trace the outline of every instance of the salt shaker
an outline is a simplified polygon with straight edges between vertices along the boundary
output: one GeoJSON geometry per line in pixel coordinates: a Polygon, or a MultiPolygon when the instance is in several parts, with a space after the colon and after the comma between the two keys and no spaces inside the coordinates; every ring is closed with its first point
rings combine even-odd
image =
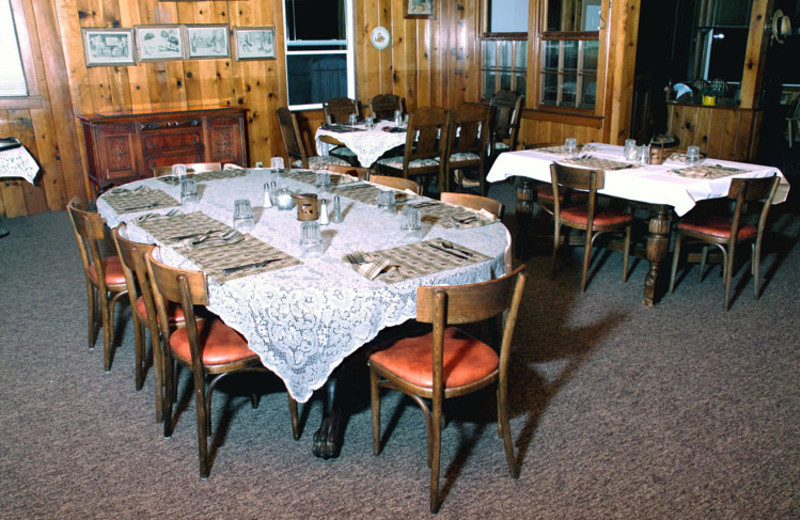
{"type": "Polygon", "coordinates": [[[320,201],[319,216],[319,225],[326,225],[330,223],[327,206],[327,201],[323,199],[320,201]]]}
{"type": "Polygon", "coordinates": [[[331,218],[331,223],[341,223],[343,220],[343,216],[341,210],[340,198],[339,195],[335,195],[334,198],[333,216],[331,218]]]}

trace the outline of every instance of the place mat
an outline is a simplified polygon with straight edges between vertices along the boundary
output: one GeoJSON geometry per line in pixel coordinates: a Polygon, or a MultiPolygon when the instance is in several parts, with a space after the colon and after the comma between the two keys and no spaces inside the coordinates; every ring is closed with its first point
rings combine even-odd
{"type": "MultiPolygon", "coordinates": [[[[670,161],[682,163],[689,164],[689,159],[686,153],[680,153],[676,152],[669,155],[665,160],[670,161]]],[[[706,155],[701,153],[701,159],[705,159],[706,155]]]]}
{"type": "Polygon", "coordinates": [[[714,179],[743,173],[746,173],[748,170],[741,169],[732,167],[728,167],[716,164],[701,164],[683,168],[670,170],[672,172],[685,177],[698,178],[710,178],[714,179]]]}
{"type": "Polygon", "coordinates": [[[352,266],[356,271],[369,278],[389,284],[420,277],[446,270],[482,262],[491,258],[457,244],[439,238],[397,247],[392,249],[371,252],[364,254],[368,264],[377,265],[380,270],[376,276],[372,272],[373,266],[357,265],[352,266]],[[449,244],[455,249],[449,250],[443,244],[449,244]]]}
{"type": "Polygon", "coordinates": [[[465,229],[482,226],[496,222],[498,219],[486,211],[478,212],[462,206],[448,204],[433,200],[424,200],[421,202],[415,203],[410,205],[419,209],[422,222],[449,229],[465,229]]]}
{"type": "Polygon", "coordinates": [[[200,212],[196,212],[188,214],[177,214],[171,217],[147,219],[136,224],[164,244],[171,244],[177,242],[179,237],[194,238],[189,235],[194,235],[208,233],[223,233],[231,228],[223,223],[216,220],[200,212]]]}
{"type": "Polygon", "coordinates": [[[407,127],[389,126],[381,128],[383,129],[381,130],[388,133],[406,133],[407,131],[407,127]]]}
{"type": "Polygon", "coordinates": [[[347,125],[341,124],[324,124],[319,128],[326,130],[341,133],[345,133],[366,131],[366,128],[359,128],[347,125]]]}
{"type": "MultiPolygon", "coordinates": [[[[537,148],[532,148],[528,150],[530,151],[539,152],[543,153],[559,155],[566,155],[566,149],[565,145],[556,145],[552,146],[537,148]]],[[[578,144],[576,150],[585,152],[588,151],[593,150],[596,148],[591,144],[578,144]]]]}
{"type": "MultiPolygon", "coordinates": [[[[196,182],[204,182],[216,180],[241,177],[249,175],[249,170],[239,167],[231,168],[229,167],[222,170],[207,171],[192,173],[187,173],[187,175],[195,179],[196,182]]],[[[156,177],[160,181],[172,185],[176,185],[176,178],[171,175],[156,177]]]]}
{"type": "Polygon", "coordinates": [[[204,247],[198,246],[194,247],[188,246],[176,248],[176,251],[196,264],[211,278],[220,283],[243,277],[293,266],[301,263],[299,260],[272,246],[250,235],[245,235],[243,240],[222,245],[218,242],[204,247]],[[232,272],[226,272],[226,269],[238,269],[232,272]]]}
{"type": "Polygon", "coordinates": [[[617,170],[630,168],[634,165],[628,163],[601,158],[589,155],[579,157],[562,159],[558,161],[560,163],[594,169],[607,171],[612,170],[617,170]]]}
{"type": "Polygon", "coordinates": [[[333,192],[349,199],[366,204],[373,205],[377,205],[378,192],[383,191],[371,184],[366,183],[362,183],[355,186],[341,186],[333,188],[333,192]]]}
{"type": "Polygon", "coordinates": [[[280,175],[285,178],[290,179],[307,184],[314,185],[316,182],[316,172],[309,170],[305,170],[294,169],[290,170],[285,170],[278,175],[280,175]]]}
{"type": "Polygon", "coordinates": [[[180,206],[179,202],[171,196],[160,190],[156,190],[143,186],[144,187],[134,189],[118,188],[105,193],[102,197],[112,208],[118,214],[137,212],[151,209],[180,206]]]}

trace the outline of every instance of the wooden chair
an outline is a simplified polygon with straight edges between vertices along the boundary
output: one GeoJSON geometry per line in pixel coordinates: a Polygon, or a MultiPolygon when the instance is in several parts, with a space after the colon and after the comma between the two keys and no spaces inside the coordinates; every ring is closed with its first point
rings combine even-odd
{"type": "MultiPolygon", "coordinates": [[[[165,385],[163,409],[164,437],[169,438],[172,432],[172,404],[175,384],[173,380],[174,360],[192,371],[196,407],[200,478],[207,479],[210,471],[208,457],[208,438],[211,434],[211,422],[210,417],[213,392],[219,380],[233,373],[254,372],[269,372],[262,364],[258,355],[250,349],[246,339],[219,319],[211,316],[200,322],[196,319],[196,306],[206,306],[208,301],[207,280],[203,272],[177,269],[159,262],[151,251],[147,258],[149,275],[151,279],[161,333],[167,340],[163,353],[164,381],[165,385]],[[185,327],[170,331],[168,325],[168,306],[169,302],[181,305],[185,315],[185,327]],[[206,376],[213,376],[207,387],[206,376]]],[[[289,405],[294,437],[298,438],[297,402],[289,396],[289,405]]],[[[253,406],[257,406],[257,399],[252,397],[253,406]]]]}
{"type": "Polygon", "coordinates": [[[703,218],[689,218],[677,223],[670,283],[670,292],[674,291],[674,286],[683,238],[688,238],[705,244],[701,258],[700,274],[702,278],[707,258],[707,249],[709,245],[714,245],[721,251],[723,259],[723,281],[725,288],[723,308],[728,311],[730,304],[730,289],[734,266],[736,246],[741,244],[752,243],[751,273],[754,277],[754,294],[757,299],[760,295],[760,257],[764,231],[768,214],[780,180],[777,174],[769,177],[749,179],[735,178],[731,180],[728,198],[733,202],[730,215],[721,216],[715,215],[703,218]],[[748,214],[761,202],[761,209],[756,225],[746,222],[748,214]]]}
{"type": "Polygon", "coordinates": [[[444,182],[450,126],[451,112],[440,107],[425,107],[410,113],[404,155],[379,159],[375,167],[379,173],[407,178],[411,177],[438,176],[438,186],[439,192],[444,191],[444,182]]]}
{"type": "Polygon", "coordinates": [[[99,244],[106,238],[106,229],[103,219],[99,214],[83,210],[78,207],[78,198],[73,198],[67,205],[68,214],[72,224],[84,271],[88,303],[89,348],[93,350],[98,332],[98,312],[100,316],[100,325],[103,331],[104,361],[104,371],[110,371],[112,363],[111,345],[114,338],[114,310],[117,304],[127,293],[127,285],[120,259],[117,255],[102,257],[99,244]]]}
{"type": "Polygon", "coordinates": [[[451,171],[459,170],[462,174],[455,178],[459,189],[463,189],[466,176],[464,169],[474,169],[477,173],[477,185],[480,195],[485,194],[485,184],[489,119],[490,114],[488,106],[478,103],[464,103],[454,111],[449,132],[449,138],[447,168],[445,172],[445,190],[450,191],[451,171]]]}
{"type": "Polygon", "coordinates": [[[417,291],[417,321],[433,325],[433,331],[420,336],[399,339],[369,356],[373,441],[373,450],[376,455],[381,452],[380,431],[380,387],[401,391],[411,397],[421,408],[426,420],[428,444],[428,464],[431,469],[430,492],[430,511],[436,513],[440,505],[438,497],[443,400],[472,393],[491,385],[496,385],[498,416],[498,433],[503,438],[507,463],[512,477],[518,476],[508,417],[507,391],[509,362],[512,339],[527,276],[522,265],[516,271],[496,280],[471,285],[419,287],[417,291]],[[499,351],[453,326],[485,321],[501,317],[507,311],[499,351]],[[425,400],[431,400],[430,408],[425,400]]]}
{"type": "Polygon", "coordinates": [[[788,145],[791,150],[794,140],[793,132],[795,127],[798,125],[798,121],[800,121],[800,97],[799,95],[792,110],[786,117],[787,125],[787,133],[788,145]]]}
{"type": "Polygon", "coordinates": [[[554,195],[554,231],[553,252],[551,264],[552,276],[555,276],[560,240],[561,227],[564,226],[585,231],[584,254],[581,283],[581,291],[585,293],[592,246],[597,237],[604,233],[615,232],[625,232],[623,270],[623,281],[627,281],[628,264],[633,217],[628,213],[610,208],[597,208],[597,191],[604,187],[604,171],[564,166],[557,163],[551,163],[551,172],[552,188],[554,195]],[[560,193],[563,188],[588,191],[587,203],[574,206],[562,207],[560,193]]]}
{"type": "Polygon", "coordinates": [[[368,168],[351,166],[344,167],[344,166],[331,165],[327,168],[329,172],[334,173],[345,174],[357,177],[361,180],[370,181],[370,171],[368,168]]]}
{"type": "Polygon", "coordinates": [[[351,114],[355,114],[360,120],[361,115],[358,101],[345,97],[333,98],[323,102],[323,111],[326,124],[347,123],[351,114]]]}
{"type": "Polygon", "coordinates": [[[508,90],[501,90],[492,97],[489,104],[491,113],[490,124],[491,131],[489,145],[490,165],[497,155],[505,151],[515,150],[517,146],[521,115],[521,106],[522,98],[515,93],[508,90]]]}
{"type": "Polygon", "coordinates": [[[285,107],[280,107],[276,111],[288,161],[286,162],[293,168],[302,168],[316,170],[322,170],[326,169],[331,165],[347,166],[351,165],[347,161],[340,158],[329,156],[324,156],[308,155],[304,147],[295,115],[285,107]]]}
{"type": "Polygon", "coordinates": [[[504,212],[504,204],[499,201],[488,197],[472,194],[453,192],[444,192],[440,194],[440,201],[469,208],[477,211],[482,209],[487,211],[501,219],[504,212]]]}
{"type": "MultiPolygon", "coordinates": [[[[124,224],[113,229],[113,235],[125,277],[132,309],[132,316],[134,327],[136,355],[136,389],[141,390],[144,381],[145,353],[145,329],[150,334],[156,393],[156,421],[160,423],[163,419],[162,407],[163,403],[163,392],[162,341],[152,288],[146,266],[146,258],[156,246],[131,240],[122,235],[124,224]]],[[[168,305],[167,310],[170,330],[184,326],[185,318],[181,305],[168,305]]]]}
{"type": "Polygon", "coordinates": [[[392,94],[381,94],[373,97],[370,101],[370,112],[376,120],[393,120],[396,109],[402,112],[400,113],[405,113],[404,106],[404,100],[402,97],[392,94]]]}
{"type": "MultiPolygon", "coordinates": [[[[535,201],[540,208],[547,213],[552,216],[554,211],[554,201],[553,203],[554,194],[552,184],[536,182],[535,201]]],[[[578,203],[585,203],[588,197],[588,192],[563,189],[559,191],[559,197],[562,207],[574,205],[578,203]]],[[[540,148],[547,148],[553,146],[562,146],[564,143],[550,142],[545,142],[541,143],[533,143],[524,145],[522,149],[529,150],[534,150],[540,148]]]]}
{"type": "MultiPolygon", "coordinates": [[[[195,173],[211,171],[217,171],[222,170],[223,166],[220,162],[208,162],[206,163],[188,163],[185,165],[187,169],[187,173],[195,173]]],[[[154,176],[158,177],[172,174],[172,166],[162,166],[154,168],[154,176]]]]}
{"type": "Polygon", "coordinates": [[[418,183],[410,179],[384,175],[371,175],[369,179],[372,183],[400,190],[409,190],[419,195],[422,195],[422,186],[418,183]]]}

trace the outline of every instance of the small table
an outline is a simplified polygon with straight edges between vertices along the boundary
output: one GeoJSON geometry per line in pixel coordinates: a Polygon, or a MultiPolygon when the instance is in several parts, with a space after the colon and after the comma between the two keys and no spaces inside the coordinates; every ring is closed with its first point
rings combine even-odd
{"type": "MultiPolygon", "coordinates": [[[[713,159],[706,159],[704,164],[718,165],[723,172],[725,168],[739,170],[731,174],[709,177],[698,177],[683,175],[675,171],[689,166],[683,162],[668,160],[660,165],[634,165],[630,168],[605,171],[605,188],[597,192],[608,196],[648,204],[651,212],[648,228],[647,256],[650,266],[645,279],[643,304],[651,307],[655,301],[655,289],[660,267],[668,248],[672,213],[682,216],[689,212],[698,201],[726,197],[733,177],[756,178],[777,174],[782,178],[773,203],[777,204],[785,201],[788,195],[789,185],[782,173],[775,167],[713,159]]],[[[490,182],[497,182],[512,176],[518,176],[550,184],[550,164],[555,161],[562,161],[567,157],[555,147],[552,151],[537,149],[501,153],[498,157],[486,178],[490,182]]],[[[609,144],[590,143],[588,150],[584,148],[585,153],[602,160],[619,162],[624,161],[623,147],[609,144]]]]}
{"type": "MultiPolygon", "coordinates": [[[[406,131],[391,131],[397,127],[392,121],[378,121],[373,128],[368,128],[363,124],[351,126],[356,131],[338,131],[325,129],[324,125],[317,129],[315,136],[317,153],[321,155],[329,155],[330,145],[346,146],[352,150],[357,156],[360,164],[365,167],[369,167],[385,153],[397,147],[405,145],[406,141],[406,131]]],[[[348,129],[351,125],[340,125],[348,129]]]]}
{"type": "MultiPolygon", "coordinates": [[[[40,169],[38,165],[27,149],[15,138],[2,138],[0,141],[0,178],[22,178],[32,184],[36,176],[40,169]]],[[[9,231],[3,227],[0,227],[0,237],[8,235],[9,231]]]]}

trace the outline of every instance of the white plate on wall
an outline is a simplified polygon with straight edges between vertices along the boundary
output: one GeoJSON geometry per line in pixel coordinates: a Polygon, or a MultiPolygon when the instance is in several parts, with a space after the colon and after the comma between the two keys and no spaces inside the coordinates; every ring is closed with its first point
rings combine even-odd
{"type": "Polygon", "coordinates": [[[389,31],[385,27],[379,26],[373,29],[370,36],[370,39],[372,46],[378,50],[383,50],[387,48],[391,43],[391,37],[389,31]]]}

